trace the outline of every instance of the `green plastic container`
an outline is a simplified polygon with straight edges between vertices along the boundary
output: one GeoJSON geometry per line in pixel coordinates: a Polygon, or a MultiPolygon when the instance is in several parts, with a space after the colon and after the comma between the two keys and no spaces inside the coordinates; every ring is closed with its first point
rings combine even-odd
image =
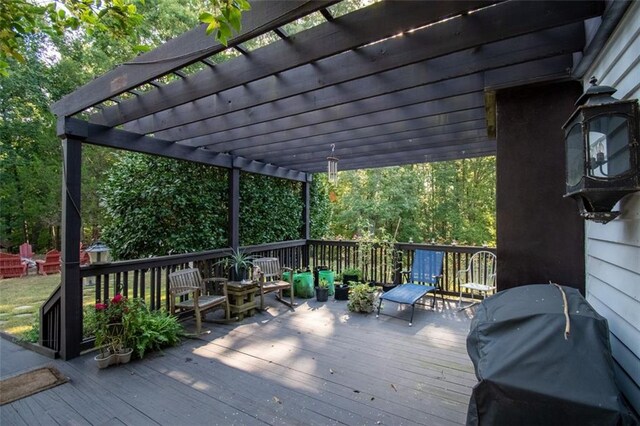
{"type": "MultiPolygon", "coordinates": [[[[304,272],[300,273],[294,273],[293,278],[294,293],[295,297],[306,298],[311,298],[315,297],[315,293],[313,280],[313,276],[312,272],[304,272]]],[[[289,272],[283,272],[283,280],[289,281],[289,272]]]]}
{"type": "Polygon", "coordinates": [[[328,282],[329,286],[329,290],[328,295],[332,297],[335,293],[335,289],[334,280],[335,275],[333,271],[327,270],[319,270],[318,273],[319,280],[325,279],[328,282]]]}

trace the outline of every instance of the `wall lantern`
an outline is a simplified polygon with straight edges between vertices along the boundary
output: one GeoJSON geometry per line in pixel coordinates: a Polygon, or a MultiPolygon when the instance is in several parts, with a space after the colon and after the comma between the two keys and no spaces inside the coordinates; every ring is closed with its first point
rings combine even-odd
{"type": "Polygon", "coordinates": [[[598,86],[596,78],[589,80],[592,85],[576,102],[577,109],[562,127],[565,132],[566,164],[566,196],[577,200],[581,217],[605,224],[617,217],[620,212],[610,210],[625,195],[640,190],[639,108],[637,100],[621,101],[610,96],[617,90],[608,86],[598,86]]]}
{"type": "Polygon", "coordinates": [[[328,181],[333,184],[337,183],[338,178],[337,177],[337,173],[338,171],[337,166],[338,162],[338,158],[334,157],[333,154],[335,148],[335,144],[331,144],[331,156],[327,157],[328,165],[328,181]]]}
{"type": "Polygon", "coordinates": [[[91,260],[91,264],[105,264],[111,262],[110,250],[108,246],[99,241],[97,241],[86,249],[86,251],[89,255],[91,260]]]}

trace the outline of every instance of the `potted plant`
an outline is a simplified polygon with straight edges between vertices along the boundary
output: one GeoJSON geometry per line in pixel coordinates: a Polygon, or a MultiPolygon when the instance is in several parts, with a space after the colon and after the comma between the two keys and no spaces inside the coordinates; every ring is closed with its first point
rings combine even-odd
{"type": "Polygon", "coordinates": [[[328,299],[329,287],[329,283],[327,280],[323,278],[324,279],[320,279],[319,285],[315,288],[317,302],[326,302],[328,299]]]}
{"type": "Polygon", "coordinates": [[[349,284],[347,283],[336,283],[335,286],[335,292],[334,299],[337,300],[348,300],[349,290],[349,284]]]}
{"type": "Polygon", "coordinates": [[[350,287],[349,300],[347,307],[351,312],[371,313],[374,309],[374,303],[376,292],[375,287],[372,287],[367,284],[360,283],[350,287]]]}
{"type": "Polygon", "coordinates": [[[253,267],[253,261],[256,257],[247,253],[239,248],[237,249],[232,249],[228,255],[218,263],[223,265],[227,269],[232,271],[232,279],[236,281],[242,281],[246,280],[248,276],[248,271],[253,267]]]}
{"type": "Polygon", "coordinates": [[[129,301],[118,294],[108,303],[97,303],[95,306],[95,317],[94,321],[95,329],[95,345],[100,348],[100,353],[95,358],[99,368],[105,368],[113,364],[125,363],[129,361],[133,350],[132,348],[127,346],[128,340],[128,336],[123,322],[125,317],[129,312],[129,301]]]}
{"type": "Polygon", "coordinates": [[[356,268],[347,268],[343,270],[342,275],[342,280],[343,284],[348,284],[351,282],[360,282],[362,276],[362,272],[360,269],[356,268]]]}
{"type": "Polygon", "coordinates": [[[114,364],[121,364],[129,362],[134,353],[141,359],[148,350],[159,349],[164,346],[177,344],[182,334],[182,327],[175,318],[162,311],[150,311],[142,299],[128,299],[119,294],[105,303],[96,303],[95,308],[87,312],[86,319],[86,335],[95,335],[95,346],[100,349],[100,353],[94,358],[99,368],[104,368],[114,364]]]}

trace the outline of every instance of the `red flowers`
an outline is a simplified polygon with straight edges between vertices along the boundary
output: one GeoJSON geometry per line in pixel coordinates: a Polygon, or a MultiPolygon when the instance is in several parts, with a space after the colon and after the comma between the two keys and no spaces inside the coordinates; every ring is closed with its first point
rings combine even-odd
{"type": "Polygon", "coordinates": [[[107,309],[107,305],[102,303],[96,303],[95,308],[96,310],[101,311],[107,309]]]}
{"type": "Polygon", "coordinates": [[[111,302],[114,303],[120,303],[123,299],[122,295],[120,294],[116,294],[112,300],[111,302]]]}

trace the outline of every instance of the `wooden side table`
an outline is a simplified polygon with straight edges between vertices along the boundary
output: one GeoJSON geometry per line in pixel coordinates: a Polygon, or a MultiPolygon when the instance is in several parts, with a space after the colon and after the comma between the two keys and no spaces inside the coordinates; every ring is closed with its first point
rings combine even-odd
{"type": "Polygon", "coordinates": [[[255,281],[248,283],[244,283],[236,281],[229,281],[227,284],[227,291],[230,307],[231,316],[237,316],[238,320],[242,320],[245,316],[250,317],[254,315],[257,307],[255,297],[259,289],[258,283],[255,281]]]}

